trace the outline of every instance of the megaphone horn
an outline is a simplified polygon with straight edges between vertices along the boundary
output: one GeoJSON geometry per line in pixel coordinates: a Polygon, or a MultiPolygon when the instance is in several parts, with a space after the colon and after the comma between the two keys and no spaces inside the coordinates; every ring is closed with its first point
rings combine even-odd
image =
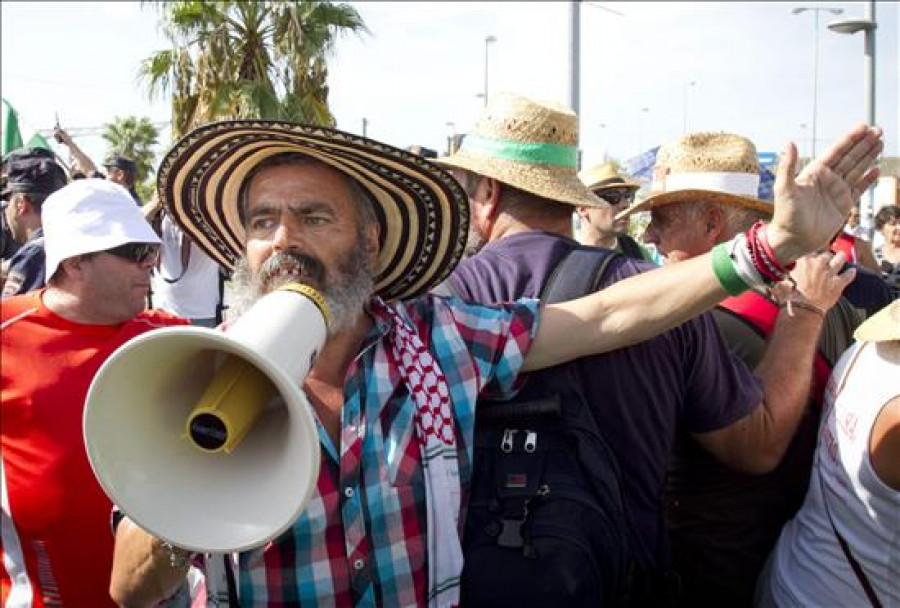
{"type": "Polygon", "coordinates": [[[263,545],[293,524],[311,498],[318,476],[320,451],[317,430],[310,406],[300,388],[327,336],[327,308],[321,296],[306,285],[290,284],[263,297],[225,332],[199,327],[170,327],[143,334],[120,346],[101,367],[89,388],[84,417],[84,434],[89,461],[104,491],[134,522],[152,534],[175,545],[199,552],[233,552],[263,545]]]}

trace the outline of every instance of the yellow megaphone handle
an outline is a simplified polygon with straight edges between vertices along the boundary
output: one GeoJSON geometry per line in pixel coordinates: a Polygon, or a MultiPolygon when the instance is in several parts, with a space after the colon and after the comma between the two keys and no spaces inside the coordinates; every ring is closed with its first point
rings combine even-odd
{"type": "Polygon", "coordinates": [[[195,446],[205,451],[214,452],[222,450],[230,454],[261,415],[263,409],[276,391],[276,387],[264,373],[248,362],[234,355],[229,355],[217,373],[188,418],[186,433],[195,446]]]}

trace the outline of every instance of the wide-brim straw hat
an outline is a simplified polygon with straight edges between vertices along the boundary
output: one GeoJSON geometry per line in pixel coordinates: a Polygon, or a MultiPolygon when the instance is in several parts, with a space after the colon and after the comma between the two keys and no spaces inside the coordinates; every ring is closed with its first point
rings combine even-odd
{"type": "Polygon", "coordinates": [[[355,180],[370,197],[380,228],[380,251],[374,275],[376,293],[386,299],[404,299],[421,294],[447,277],[462,256],[468,232],[469,213],[467,196],[451,175],[418,155],[372,140],[330,128],[267,120],[230,120],[204,125],[184,136],[165,157],[158,172],[158,190],[161,201],[184,231],[211,257],[227,269],[232,269],[245,248],[245,232],[239,208],[239,196],[246,176],[266,158],[285,153],[300,153],[322,162],[355,180]]]}
{"type": "Polygon", "coordinates": [[[900,300],[895,300],[890,304],[868,319],[858,327],[854,333],[854,338],[859,341],[872,342],[893,341],[900,340],[900,300]]]}
{"type": "Polygon", "coordinates": [[[490,102],[472,128],[465,136],[459,149],[454,154],[432,160],[437,164],[450,168],[458,168],[473,172],[546,199],[575,206],[601,207],[606,205],[584,185],[577,175],[577,117],[571,109],[551,102],[537,102],[513,93],[499,93],[492,96],[490,102]]]}
{"type": "Polygon", "coordinates": [[[609,161],[584,169],[577,174],[579,178],[593,193],[602,192],[609,189],[629,189],[636,192],[642,185],[628,181],[619,174],[615,163],[609,161]]]}
{"type": "Polygon", "coordinates": [[[617,217],[623,217],[660,206],[680,202],[704,202],[726,205],[733,205],[770,214],[774,211],[772,202],[760,199],[759,192],[760,179],[758,154],[753,143],[747,138],[729,133],[698,132],[685,135],[673,143],[662,146],[657,155],[650,196],[619,213],[617,217]]]}

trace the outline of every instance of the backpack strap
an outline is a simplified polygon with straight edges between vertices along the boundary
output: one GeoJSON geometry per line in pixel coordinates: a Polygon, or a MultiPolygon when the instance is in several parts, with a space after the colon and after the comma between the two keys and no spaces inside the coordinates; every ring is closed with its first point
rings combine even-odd
{"type": "Polygon", "coordinates": [[[617,252],[605,249],[586,249],[580,248],[571,250],[555,267],[542,288],[539,299],[546,304],[561,302],[573,299],[593,293],[599,289],[602,276],[612,260],[621,256],[617,252]]]}

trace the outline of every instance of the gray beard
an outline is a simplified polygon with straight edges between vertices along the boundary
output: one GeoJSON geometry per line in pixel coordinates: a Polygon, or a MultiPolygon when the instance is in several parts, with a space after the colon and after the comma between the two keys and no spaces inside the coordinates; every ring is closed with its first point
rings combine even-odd
{"type": "MultiPolygon", "coordinates": [[[[337,277],[326,277],[324,286],[311,285],[321,293],[331,314],[331,322],[328,327],[328,336],[340,333],[353,325],[371,298],[374,290],[374,283],[365,254],[361,248],[354,248],[339,264],[337,277]]],[[[246,258],[242,257],[236,262],[231,281],[232,296],[226,315],[227,321],[234,321],[252,307],[260,297],[287,283],[293,282],[310,283],[299,276],[283,275],[265,285],[260,281],[259,274],[252,273],[246,258]]]]}

